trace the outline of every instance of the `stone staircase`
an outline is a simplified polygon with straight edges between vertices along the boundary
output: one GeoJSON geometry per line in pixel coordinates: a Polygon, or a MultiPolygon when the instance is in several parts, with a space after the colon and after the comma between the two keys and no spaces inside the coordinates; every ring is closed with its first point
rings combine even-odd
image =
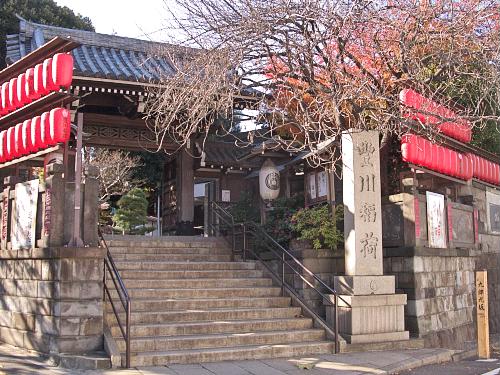
{"type": "MultiPolygon", "coordinates": [[[[118,239],[107,239],[110,250],[132,299],[131,336],[131,366],[147,366],[177,363],[189,363],[298,356],[333,352],[334,341],[327,341],[323,330],[313,328],[313,320],[303,317],[300,308],[291,306],[291,298],[281,296],[281,289],[273,285],[271,278],[267,277],[256,266],[255,262],[231,261],[230,250],[217,240],[197,237],[173,237],[160,240],[142,240],[118,239]]],[[[125,345],[111,307],[107,306],[106,318],[124,359],[125,345]]]]}

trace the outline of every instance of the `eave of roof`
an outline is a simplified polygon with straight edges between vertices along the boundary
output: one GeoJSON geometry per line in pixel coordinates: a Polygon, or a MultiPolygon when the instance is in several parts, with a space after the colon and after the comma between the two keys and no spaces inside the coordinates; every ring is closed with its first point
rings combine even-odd
{"type": "MultiPolygon", "coordinates": [[[[86,78],[95,78],[124,81],[134,84],[142,84],[150,82],[157,82],[162,78],[173,74],[175,70],[174,66],[165,56],[164,50],[175,48],[172,45],[136,39],[103,34],[88,31],[68,29],[59,27],[39,24],[20,19],[19,26],[19,33],[7,36],[6,46],[7,50],[7,62],[11,64],[38,48],[50,39],[57,36],[68,37],[82,45],[73,50],[75,76],[86,78]]],[[[187,49],[181,50],[176,46],[176,52],[187,53],[187,49]]]]}

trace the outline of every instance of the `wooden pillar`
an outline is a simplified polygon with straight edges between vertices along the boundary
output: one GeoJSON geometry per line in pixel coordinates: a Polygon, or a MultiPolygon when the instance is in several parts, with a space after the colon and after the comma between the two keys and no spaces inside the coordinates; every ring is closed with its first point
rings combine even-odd
{"type": "Polygon", "coordinates": [[[178,205],[177,218],[177,235],[188,235],[193,234],[194,206],[194,181],[193,158],[185,149],[178,156],[176,165],[177,171],[176,175],[177,183],[177,201],[178,205]]]}

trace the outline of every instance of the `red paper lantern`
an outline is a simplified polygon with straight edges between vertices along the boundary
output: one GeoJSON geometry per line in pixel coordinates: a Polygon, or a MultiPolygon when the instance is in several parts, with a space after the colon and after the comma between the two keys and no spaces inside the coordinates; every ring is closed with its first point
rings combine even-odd
{"type": "Polygon", "coordinates": [[[27,154],[26,150],[23,146],[22,131],[23,123],[19,123],[14,127],[15,141],[14,145],[16,152],[16,153],[19,157],[27,154]]]}
{"type": "Polygon", "coordinates": [[[8,161],[7,156],[7,138],[6,140],[7,132],[4,130],[0,132],[0,163],[4,163],[4,162],[8,161]]]}
{"type": "Polygon", "coordinates": [[[52,144],[50,137],[50,113],[48,112],[44,112],[41,116],[41,122],[40,126],[41,132],[41,140],[44,146],[43,148],[50,147],[48,146],[52,144]]]}
{"type": "Polygon", "coordinates": [[[56,89],[58,89],[61,87],[69,87],[71,84],[73,76],[73,58],[71,54],[67,53],[59,53],[54,55],[52,59],[52,77],[53,83],[56,89]]]}
{"type": "Polygon", "coordinates": [[[28,154],[32,153],[34,150],[32,146],[31,139],[31,119],[30,119],[23,121],[22,128],[22,140],[23,148],[26,152],[28,154]]]}
{"type": "Polygon", "coordinates": [[[9,83],[9,100],[11,111],[13,111],[21,106],[21,104],[18,99],[17,94],[17,78],[12,78],[9,83]]]}
{"type": "Polygon", "coordinates": [[[37,93],[35,89],[35,69],[33,68],[28,68],[25,75],[26,76],[26,80],[25,89],[26,95],[29,101],[33,101],[39,98],[40,97],[37,93]]]}
{"type": "Polygon", "coordinates": [[[42,125],[41,116],[37,116],[32,119],[31,127],[32,129],[32,140],[33,146],[37,151],[46,147],[43,141],[42,136],[42,125]]]}
{"type": "Polygon", "coordinates": [[[69,110],[62,108],[55,108],[50,111],[50,136],[49,138],[52,146],[58,143],[65,142],[68,140],[70,135],[71,119],[69,110]]]}
{"type": "Polygon", "coordinates": [[[23,73],[18,76],[17,83],[17,87],[16,91],[17,99],[19,102],[21,107],[29,103],[30,101],[26,93],[26,77],[25,73],[23,73]]]}
{"type": "Polygon", "coordinates": [[[15,147],[15,127],[10,127],[7,131],[7,153],[9,160],[12,160],[18,157],[15,147]]]}
{"type": "Polygon", "coordinates": [[[43,65],[41,64],[37,64],[34,69],[34,89],[38,97],[46,95],[47,93],[43,85],[43,65]]]}
{"type": "Polygon", "coordinates": [[[1,114],[5,114],[9,113],[11,109],[9,97],[9,82],[6,82],[2,84],[1,89],[1,114]]]}
{"type": "Polygon", "coordinates": [[[52,75],[52,58],[47,58],[43,63],[43,78],[42,76],[44,90],[48,93],[49,93],[58,89],[58,88],[54,83],[52,75]]]}

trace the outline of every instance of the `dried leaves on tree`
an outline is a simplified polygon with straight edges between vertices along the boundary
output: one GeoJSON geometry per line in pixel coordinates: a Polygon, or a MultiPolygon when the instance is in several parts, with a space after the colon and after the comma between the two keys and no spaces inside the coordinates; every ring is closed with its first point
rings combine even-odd
{"type": "MultiPolygon", "coordinates": [[[[272,140],[272,145],[291,151],[311,151],[310,162],[315,165],[332,163],[339,153],[319,151],[335,146],[339,134],[346,129],[376,129],[383,133],[399,135],[408,130],[403,125],[402,110],[398,95],[401,90],[409,87],[440,103],[454,108],[457,115],[468,120],[477,128],[493,122],[497,128],[500,117],[498,106],[500,93],[499,76],[500,5],[497,0],[400,0],[396,1],[256,0],[175,0],[171,12],[186,37],[183,49],[167,48],[164,53],[177,72],[164,78],[155,98],[149,101],[150,117],[160,145],[166,138],[172,138],[180,145],[185,145],[190,138],[203,138],[212,133],[227,134],[237,127],[233,116],[235,102],[249,95],[253,97],[257,130],[247,141],[252,142],[258,137],[272,140]]],[[[417,124],[418,130],[432,137],[436,129],[417,124]]],[[[237,139],[236,143],[244,145],[246,140],[237,139]]],[[[440,118],[444,122],[458,119],[440,118]]]]}
{"type": "Polygon", "coordinates": [[[106,202],[112,195],[119,196],[124,194],[134,187],[140,185],[141,181],[137,181],[133,177],[134,170],[142,165],[139,157],[133,157],[127,152],[99,148],[87,150],[87,154],[86,163],[97,167],[99,171],[100,195],[100,202],[106,202]]]}

